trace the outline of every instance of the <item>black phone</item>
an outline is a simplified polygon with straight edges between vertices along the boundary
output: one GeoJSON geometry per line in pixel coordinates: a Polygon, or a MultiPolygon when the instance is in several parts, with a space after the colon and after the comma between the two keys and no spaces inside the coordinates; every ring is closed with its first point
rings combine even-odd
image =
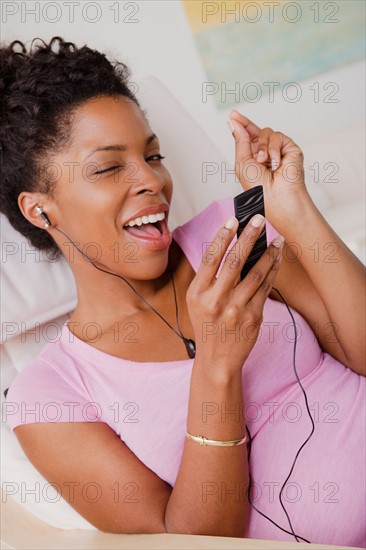
{"type": "MultiPolygon", "coordinates": [[[[237,232],[237,239],[252,217],[256,214],[260,214],[265,217],[263,187],[261,186],[256,186],[234,197],[234,204],[235,216],[239,222],[239,226],[237,232]]],[[[259,259],[266,250],[267,246],[266,226],[264,226],[247,260],[242,269],[240,276],[241,281],[245,277],[253,266],[259,259]]]]}

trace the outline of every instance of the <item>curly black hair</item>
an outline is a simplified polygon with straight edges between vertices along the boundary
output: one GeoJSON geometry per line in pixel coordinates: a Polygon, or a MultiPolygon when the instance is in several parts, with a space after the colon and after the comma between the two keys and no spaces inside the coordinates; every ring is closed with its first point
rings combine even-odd
{"type": "Polygon", "coordinates": [[[101,95],[124,96],[132,100],[140,107],[133,91],[133,85],[129,82],[130,70],[125,64],[117,61],[112,62],[107,59],[106,55],[90,48],[85,45],[79,48],[74,44],[56,36],[51,39],[48,45],[40,38],[32,40],[28,53],[25,45],[21,41],[15,40],[8,45],[0,48],[0,139],[1,161],[0,208],[14,228],[27,238],[32,245],[39,250],[47,251],[52,259],[59,259],[61,252],[53,238],[45,231],[34,226],[23,215],[18,205],[18,196],[23,191],[47,193],[51,195],[55,183],[44,170],[51,155],[63,150],[70,138],[71,125],[76,107],[87,100],[101,95]],[[42,44],[33,44],[39,39],[42,44]]]}

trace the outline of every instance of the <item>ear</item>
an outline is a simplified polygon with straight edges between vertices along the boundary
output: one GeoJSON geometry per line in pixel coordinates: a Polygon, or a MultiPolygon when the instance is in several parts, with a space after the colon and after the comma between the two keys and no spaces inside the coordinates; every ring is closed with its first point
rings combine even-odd
{"type": "Polygon", "coordinates": [[[35,207],[40,206],[49,217],[52,222],[52,212],[50,215],[50,211],[52,211],[52,205],[49,199],[46,195],[39,193],[25,192],[21,192],[18,197],[18,205],[24,217],[31,223],[35,226],[47,230],[48,228],[45,224],[45,222],[37,211],[35,207]]]}

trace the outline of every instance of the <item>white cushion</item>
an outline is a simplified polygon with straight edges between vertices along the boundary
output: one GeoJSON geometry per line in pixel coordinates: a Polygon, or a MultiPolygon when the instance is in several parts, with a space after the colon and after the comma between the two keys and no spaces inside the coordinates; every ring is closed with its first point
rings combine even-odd
{"type": "Polygon", "coordinates": [[[76,289],[71,269],[63,257],[58,262],[50,262],[47,258],[47,254],[34,249],[23,236],[13,229],[5,216],[0,214],[2,258],[1,289],[4,298],[1,305],[1,343],[5,342],[23,332],[68,312],[74,308],[76,303],[76,289]]]}
{"type": "Polygon", "coordinates": [[[366,241],[365,232],[365,206],[364,201],[360,200],[339,205],[333,208],[326,214],[327,221],[334,230],[342,239],[345,243],[364,264],[366,263],[365,252],[366,241]]]}
{"type": "MultiPolygon", "coordinates": [[[[328,209],[359,200],[365,202],[365,165],[364,161],[365,147],[365,128],[361,123],[357,126],[331,133],[325,133],[321,136],[316,136],[309,142],[301,144],[305,159],[304,160],[306,179],[310,187],[312,197],[317,193],[325,194],[329,201],[328,209]]],[[[358,218],[359,223],[362,223],[362,218],[358,218]]]]}
{"type": "Polygon", "coordinates": [[[306,181],[307,186],[314,202],[336,233],[364,264],[365,262],[365,166],[364,160],[365,148],[365,126],[361,124],[332,133],[326,132],[320,136],[316,136],[309,142],[302,144],[305,159],[304,162],[306,181]]]}
{"type": "Polygon", "coordinates": [[[161,146],[161,152],[166,157],[164,163],[172,175],[174,185],[171,210],[169,214],[170,228],[174,229],[177,225],[181,225],[215,200],[226,198],[241,193],[242,189],[234,174],[229,172],[232,168],[211,141],[207,135],[182,106],[155,77],[149,76],[137,79],[139,90],[136,95],[141,102],[142,108],[147,110],[147,117],[153,131],[158,135],[161,146]]]}

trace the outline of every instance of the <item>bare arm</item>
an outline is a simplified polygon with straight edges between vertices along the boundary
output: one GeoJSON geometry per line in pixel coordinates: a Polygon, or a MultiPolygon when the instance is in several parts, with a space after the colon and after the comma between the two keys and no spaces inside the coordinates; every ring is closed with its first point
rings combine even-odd
{"type": "MultiPolygon", "coordinates": [[[[248,477],[247,450],[246,444],[231,447],[203,446],[190,440],[186,439],[180,468],[175,485],[167,506],[165,521],[168,532],[173,532],[220,536],[243,537],[247,523],[248,507],[247,497],[248,477]]],[[[209,439],[222,440],[241,439],[245,434],[245,425],[243,417],[243,402],[241,374],[214,382],[209,372],[210,366],[195,362],[192,373],[191,386],[187,425],[189,433],[203,436],[209,439]]]]}
{"type": "MultiPolygon", "coordinates": [[[[365,290],[365,268],[331,228],[314,204],[305,186],[302,151],[292,139],[280,132],[275,132],[270,128],[261,129],[245,116],[233,110],[230,117],[236,144],[236,172],[244,190],[259,184],[263,186],[266,214],[270,222],[285,237],[287,244],[295,250],[300,258],[298,262],[290,263],[287,248],[276,285],[288,303],[308,320],[324,349],[355,372],[365,376],[365,309],[366,303],[365,290]],[[255,164],[260,177],[253,183],[246,176],[255,164]],[[274,163],[275,171],[271,173],[267,163],[274,163]]],[[[278,299],[277,293],[272,292],[271,297],[278,299]]]]}
{"type": "MultiPolygon", "coordinates": [[[[247,503],[246,499],[247,473],[246,445],[227,447],[202,446],[187,439],[176,483],[173,489],[144,464],[137,457],[106,423],[65,423],[35,423],[18,426],[15,433],[26,455],[39,472],[56,488],[61,495],[77,512],[98,529],[105,532],[132,534],[174,533],[242,536],[247,520],[247,503]],[[235,494],[229,493],[234,488],[235,494]]],[[[243,418],[242,388],[240,375],[214,381],[203,366],[195,363],[193,370],[189,403],[188,426],[190,433],[221,440],[241,438],[245,433],[243,418]],[[205,403],[222,403],[228,412],[221,422],[221,413],[210,414],[212,407],[207,405],[207,424],[201,406],[205,403]],[[236,411],[234,415],[229,413],[232,408],[236,411]]]]}
{"type": "MultiPolygon", "coordinates": [[[[287,243],[292,243],[291,250],[286,252],[275,284],[292,307],[302,314],[312,327],[323,349],[358,374],[366,376],[365,359],[366,354],[365,343],[365,319],[366,301],[365,268],[327,223],[309,197],[305,197],[291,220],[283,220],[278,229],[285,237],[287,243]]],[[[276,293],[272,292],[271,297],[279,299],[276,293]]]]}
{"type": "Polygon", "coordinates": [[[166,532],[164,520],[165,511],[171,492],[171,487],[145,466],[110,427],[106,423],[74,422],[40,423],[26,424],[15,428],[15,433],[26,455],[39,472],[49,481],[57,485],[53,485],[61,495],[77,512],[99,530],[111,533],[141,534],[166,532]]]}

